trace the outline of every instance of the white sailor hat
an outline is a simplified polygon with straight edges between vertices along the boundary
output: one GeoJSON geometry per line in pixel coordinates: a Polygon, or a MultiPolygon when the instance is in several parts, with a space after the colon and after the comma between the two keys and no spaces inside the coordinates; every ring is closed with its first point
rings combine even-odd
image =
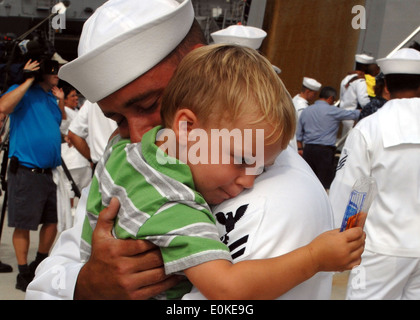
{"type": "Polygon", "coordinates": [[[380,66],[381,70],[384,74],[420,74],[420,51],[414,49],[408,48],[404,48],[397,51],[389,57],[377,60],[378,65],[380,66]]]}
{"type": "Polygon", "coordinates": [[[303,86],[311,90],[316,91],[320,90],[321,86],[322,86],[321,83],[320,83],[314,79],[306,77],[304,77],[303,80],[303,86]]]}
{"type": "Polygon", "coordinates": [[[355,57],[356,62],[363,64],[371,64],[375,63],[375,58],[365,54],[356,54],[355,57]]]}
{"type": "Polygon", "coordinates": [[[274,70],[277,74],[281,74],[281,69],[275,65],[272,65],[272,66],[274,70]]]}
{"type": "Polygon", "coordinates": [[[211,35],[215,43],[231,43],[240,45],[256,49],[260,47],[263,40],[267,34],[264,30],[255,27],[240,25],[232,25],[227,28],[211,33],[211,35]]]}
{"type": "Polygon", "coordinates": [[[81,92],[89,101],[96,102],[126,85],[151,69],[166,57],[185,37],[189,31],[194,19],[194,12],[192,7],[191,0],[110,0],[97,9],[94,13],[84,24],[78,47],[78,58],[64,65],[60,70],[59,77],[68,82],[81,92]]]}

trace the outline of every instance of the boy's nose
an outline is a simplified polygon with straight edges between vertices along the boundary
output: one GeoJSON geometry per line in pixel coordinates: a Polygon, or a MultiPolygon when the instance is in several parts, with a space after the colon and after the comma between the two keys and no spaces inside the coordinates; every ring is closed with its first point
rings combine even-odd
{"type": "Polygon", "coordinates": [[[256,176],[257,175],[250,175],[244,174],[239,177],[238,176],[237,183],[240,185],[244,188],[247,189],[251,188],[254,184],[254,183],[256,176]]]}

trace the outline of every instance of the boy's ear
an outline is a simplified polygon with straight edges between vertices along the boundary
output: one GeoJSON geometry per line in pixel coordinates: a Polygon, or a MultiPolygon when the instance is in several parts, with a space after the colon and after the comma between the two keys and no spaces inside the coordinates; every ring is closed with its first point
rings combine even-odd
{"type": "Polygon", "coordinates": [[[202,44],[198,43],[200,44],[196,44],[193,46],[193,50],[204,46],[204,44],[202,44]]]}
{"type": "Polygon", "coordinates": [[[182,138],[187,138],[189,133],[195,128],[199,128],[199,122],[197,117],[193,111],[189,109],[179,109],[175,114],[172,127],[173,130],[179,143],[183,144],[182,138]]]}

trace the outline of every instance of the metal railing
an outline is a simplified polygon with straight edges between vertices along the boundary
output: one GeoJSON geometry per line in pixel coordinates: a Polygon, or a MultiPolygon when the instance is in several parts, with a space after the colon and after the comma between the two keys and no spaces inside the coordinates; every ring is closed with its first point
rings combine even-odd
{"type": "Polygon", "coordinates": [[[420,26],[418,26],[417,29],[416,29],[404,40],[393,50],[386,56],[389,57],[397,51],[403,47],[417,35],[420,31],[420,26]]]}

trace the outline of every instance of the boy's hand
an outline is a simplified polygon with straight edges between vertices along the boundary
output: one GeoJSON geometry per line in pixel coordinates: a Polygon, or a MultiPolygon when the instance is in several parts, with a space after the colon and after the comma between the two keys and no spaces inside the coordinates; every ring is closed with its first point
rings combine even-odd
{"type": "Polygon", "coordinates": [[[338,229],[325,232],[317,237],[307,246],[310,251],[317,271],[340,271],[349,270],[361,263],[361,256],[364,250],[366,236],[361,227],[356,227],[340,233],[338,229]]]}

